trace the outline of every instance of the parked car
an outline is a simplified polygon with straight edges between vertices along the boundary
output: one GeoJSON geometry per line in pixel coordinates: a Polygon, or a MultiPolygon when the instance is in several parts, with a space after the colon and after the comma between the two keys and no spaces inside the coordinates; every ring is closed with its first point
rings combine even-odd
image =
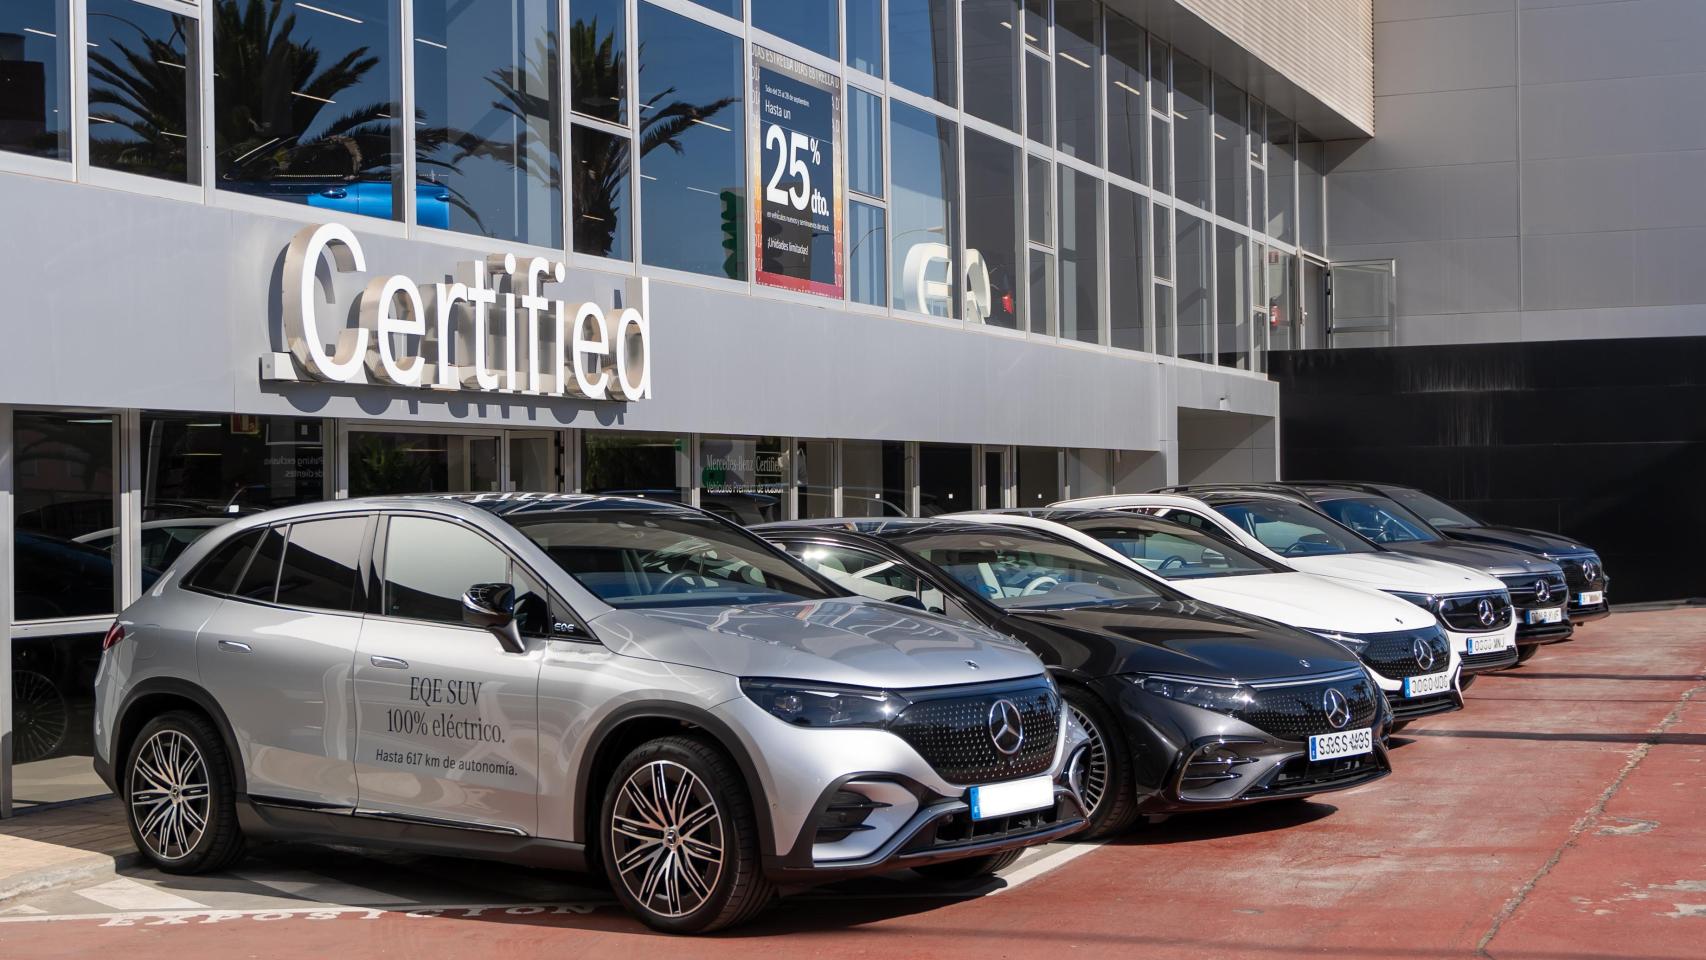
{"type": "Polygon", "coordinates": [[[1437,617],[1461,658],[1465,676],[1506,668],[1517,663],[1516,627],[1508,592],[1501,581],[1462,567],[1383,551],[1332,520],[1313,506],[1286,495],[1259,491],[1206,491],[1194,496],[1171,494],[1122,494],[1063,501],[1054,505],[1148,513],[1220,533],[1291,568],[1322,577],[1381,590],[1429,610],[1437,617]]]}
{"type": "Polygon", "coordinates": [[[1311,486],[1330,486],[1364,490],[1390,497],[1427,522],[1433,529],[1453,540],[1496,546],[1534,555],[1556,563],[1562,568],[1569,589],[1568,616],[1576,625],[1608,617],[1609,577],[1597,551],[1565,535],[1530,529],[1488,524],[1465,511],[1437,497],[1416,488],[1384,483],[1343,483],[1311,482],[1311,486]]]}
{"type": "MultiPolygon", "coordinates": [[[[234,517],[227,515],[165,519],[144,521],[140,526],[139,537],[143,566],[162,570],[178,557],[185,548],[211,530],[230,521],[234,517]]],[[[74,538],[74,542],[83,543],[111,554],[118,535],[118,528],[108,528],[74,538]]]]}
{"type": "Polygon", "coordinates": [[[97,682],[94,765],[124,801],[136,845],[149,863],[172,874],[216,871],[240,856],[245,838],[277,837],[359,843],[602,870],[622,905],[655,929],[706,932],[752,918],[779,888],[909,867],[942,878],[979,877],[1014,861],[1023,848],[1083,829],[1088,742],[1041,663],[1022,644],[975,627],[851,595],[735,525],[690,507],[650,500],[561,494],[485,494],[348,500],[288,508],[236,520],[192,544],[145,597],[122,614],[107,637],[97,682]]]}
{"type": "Polygon", "coordinates": [[[1214,532],[1163,518],[1111,511],[1067,508],[1021,508],[953,515],[960,519],[1012,524],[1047,531],[1130,564],[1198,600],[1307,631],[1344,645],[1367,666],[1391,704],[1397,730],[1415,718],[1462,709],[1459,655],[1432,613],[1385,593],[1297,571],[1214,532]]]}
{"type": "Polygon", "coordinates": [[[840,585],[870,597],[936,612],[1018,638],[1048,663],[1069,707],[1090,735],[1091,749],[1083,791],[1090,805],[1090,836],[1109,836],[1130,826],[1138,816],[1307,797],[1369,783],[1391,772],[1386,749],[1392,711],[1370,674],[1344,646],[1310,634],[1205,604],[1099,553],[1044,531],[953,519],[791,521],[755,529],[840,585]]]}

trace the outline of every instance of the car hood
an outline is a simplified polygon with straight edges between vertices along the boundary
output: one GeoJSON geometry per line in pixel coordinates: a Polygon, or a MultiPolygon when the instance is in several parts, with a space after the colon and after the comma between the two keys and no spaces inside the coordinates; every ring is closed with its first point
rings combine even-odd
{"type": "Polygon", "coordinates": [[[985,630],[875,600],[840,598],[830,600],[748,605],[616,610],[595,618],[591,625],[603,643],[617,653],[740,676],[798,679],[896,690],[1037,676],[1044,668],[1025,646],[985,630]]]}
{"type": "Polygon", "coordinates": [[[1497,577],[1562,573],[1557,564],[1529,554],[1501,547],[1453,540],[1392,543],[1381,544],[1387,549],[1404,555],[1461,565],[1497,577]]]}
{"type": "Polygon", "coordinates": [[[1417,558],[1390,552],[1346,554],[1288,558],[1287,562],[1304,572],[1387,591],[1439,595],[1503,589],[1505,585],[1492,577],[1461,566],[1417,558]]]}
{"type": "Polygon", "coordinates": [[[1430,613],[1408,602],[1383,593],[1305,573],[1283,573],[1170,580],[1172,586],[1196,598],[1248,614],[1305,629],[1353,633],[1376,633],[1425,628],[1436,621],[1430,613]]]}
{"type": "Polygon", "coordinates": [[[1107,653],[1093,658],[1111,674],[1146,673],[1247,681],[1323,673],[1360,667],[1355,658],[1339,645],[1295,629],[1189,600],[1095,604],[1070,608],[1050,608],[1009,611],[1009,616],[1080,646],[1107,653]]]}
{"type": "Polygon", "coordinates": [[[1584,544],[1558,534],[1522,528],[1495,526],[1454,527],[1441,529],[1450,537],[1457,540],[1502,547],[1529,553],[1559,556],[1593,553],[1592,549],[1584,544]]]}

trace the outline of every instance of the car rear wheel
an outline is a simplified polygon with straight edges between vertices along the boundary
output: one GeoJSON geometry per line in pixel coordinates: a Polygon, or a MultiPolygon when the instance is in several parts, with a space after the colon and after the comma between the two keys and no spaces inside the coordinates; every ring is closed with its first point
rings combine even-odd
{"type": "Polygon", "coordinates": [[[140,852],[155,866],[166,873],[191,874],[217,871],[233,863],[243,852],[243,837],[237,822],[231,766],[222,738],[206,717],[178,710],[149,720],[130,748],[121,783],[130,832],[140,852]]]}
{"type": "Polygon", "coordinates": [[[665,737],[642,744],[621,761],[606,790],[601,821],[601,850],[606,876],[621,903],[651,928],[673,933],[704,933],[751,920],[775,898],[774,887],[761,872],[756,817],[744,782],[735,766],[719,749],[692,737],[665,737]]]}
{"type": "Polygon", "coordinates": [[[916,867],[915,871],[930,880],[944,882],[961,882],[990,876],[1016,862],[1023,853],[1022,848],[995,854],[960,859],[916,867]]]}
{"type": "Polygon", "coordinates": [[[1089,735],[1088,749],[1080,792],[1089,807],[1089,825],[1080,837],[1084,839],[1096,839],[1122,832],[1132,825],[1138,814],[1132,779],[1130,756],[1124,737],[1110,713],[1098,698],[1082,688],[1062,686],[1063,696],[1073,717],[1089,735]]]}

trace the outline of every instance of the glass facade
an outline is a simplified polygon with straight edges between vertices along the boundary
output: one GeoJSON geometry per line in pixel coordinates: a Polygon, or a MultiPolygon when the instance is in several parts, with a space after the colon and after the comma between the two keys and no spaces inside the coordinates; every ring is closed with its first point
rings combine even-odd
{"type": "Polygon", "coordinates": [[[200,183],[199,83],[192,70],[197,66],[198,23],[195,18],[131,0],[87,0],[89,159],[94,166],[196,185],[200,183]]]}
{"type": "Polygon", "coordinates": [[[59,160],[71,159],[70,90],[71,60],[69,50],[70,0],[11,0],[0,8],[0,150],[59,160]]]}

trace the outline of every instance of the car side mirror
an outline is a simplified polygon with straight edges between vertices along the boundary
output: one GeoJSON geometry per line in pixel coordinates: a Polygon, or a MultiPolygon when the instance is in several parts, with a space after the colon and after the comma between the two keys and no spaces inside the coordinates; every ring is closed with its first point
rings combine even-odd
{"type": "Polygon", "coordinates": [[[483,583],[470,586],[463,597],[462,610],[464,623],[492,632],[506,652],[519,654],[525,652],[515,615],[515,601],[514,588],[508,583],[483,583]]]}

